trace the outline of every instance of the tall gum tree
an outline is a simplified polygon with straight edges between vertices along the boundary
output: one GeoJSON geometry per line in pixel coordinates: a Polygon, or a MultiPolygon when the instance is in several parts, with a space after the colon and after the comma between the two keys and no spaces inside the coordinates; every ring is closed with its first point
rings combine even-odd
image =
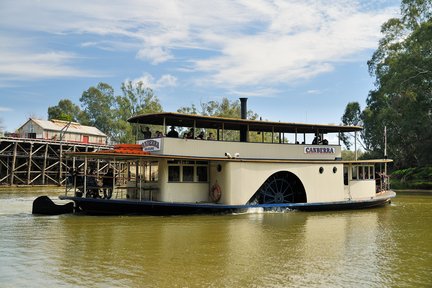
{"type": "Polygon", "coordinates": [[[67,99],[63,99],[58,102],[58,105],[48,107],[48,120],[56,119],[60,120],[78,122],[88,122],[88,121],[78,105],[74,104],[71,100],[67,99]]]}
{"type": "Polygon", "coordinates": [[[137,139],[141,129],[136,125],[132,125],[126,121],[131,117],[139,114],[163,112],[163,109],[158,98],[154,93],[152,89],[144,86],[143,82],[133,83],[131,80],[123,83],[121,88],[123,95],[116,97],[116,109],[115,107],[116,115],[116,128],[117,133],[116,138],[119,143],[132,143],[137,139]]]}
{"type": "Polygon", "coordinates": [[[85,124],[97,127],[99,129],[106,134],[107,134],[111,141],[115,139],[116,134],[115,123],[115,111],[111,108],[114,107],[114,104],[115,99],[114,94],[114,89],[110,85],[101,82],[95,87],[91,87],[85,91],[83,93],[80,99],[81,104],[84,111],[88,118],[88,123],[85,124]]]}
{"type": "Polygon", "coordinates": [[[382,25],[383,38],[379,41],[379,47],[368,62],[369,72],[375,79],[375,89],[370,91],[366,102],[366,106],[361,115],[365,127],[364,142],[370,149],[369,156],[382,156],[384,151],[383,126],[387,126],[388,144],[388,155],[395,160],[395,167],[403,167],[427,165],[432,163],[432,111],[432,0],[403,0],[401,4],[401,17],[390,19],[382,25]]]}

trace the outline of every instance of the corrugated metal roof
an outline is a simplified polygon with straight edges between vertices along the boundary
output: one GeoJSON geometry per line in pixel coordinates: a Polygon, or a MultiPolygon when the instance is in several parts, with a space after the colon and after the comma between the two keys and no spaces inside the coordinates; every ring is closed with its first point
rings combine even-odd
{"type": "MultiPolygon", "coordinates": [[[[84,134],[89,135],[102,136],[106,137],[107,135],[95,127],[83,125],[80,124],[72,121],[66,132],[67,133],[71,133],[84,134]]],[[[45,130],[56,131],[60,132],[69,122],[68,121],[56,120],[50,120],[52,121],[31,118],[30,119],[29,121],[33,121],[43,129],[45,130]]]]}

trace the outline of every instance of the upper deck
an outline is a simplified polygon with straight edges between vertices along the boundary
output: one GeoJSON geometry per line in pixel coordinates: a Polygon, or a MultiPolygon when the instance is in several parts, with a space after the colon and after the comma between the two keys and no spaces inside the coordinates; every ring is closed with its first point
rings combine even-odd
{"type": "Polygon", "coordinates": [[[348,126],[313,124],[277,122],[231,118],[214,117],[176,113],[156,113],[135,116],[129,119],[129,122],[141,125],[155,125],[166,134],[169,126],[190,129],[194,134],[187,139],[182,137],[171,138],[167,137],[154,138],[138,141],[145,149],[153,154],[179,156],[218,158],[222,157],[247,159],[314,160],[331,160],[340,159],[341,153],[339,134],[343,132],[355,132],[363,129],[358,126],[348,126]],[[197,140],[198,131],[212,132],[215,136],[212,140],[197,140]],[[332,139],[336,144],[324,139],[332,133],[336,135],[332,139]]]}
{"type": "Polygon", "coordinates": [[[229,158],[252,159],[291,160],[333,160],[340,159],[341,155],[341,147],[338,145],[315,145],[293,144],[237,142],[227,141],[217,141],[176,138],[162,137],[143,140],[137,142],[142,145],[145,150],[157,155],[174,156],[181,156],[203,158],[219,158],[224,157],[229,158]]]}

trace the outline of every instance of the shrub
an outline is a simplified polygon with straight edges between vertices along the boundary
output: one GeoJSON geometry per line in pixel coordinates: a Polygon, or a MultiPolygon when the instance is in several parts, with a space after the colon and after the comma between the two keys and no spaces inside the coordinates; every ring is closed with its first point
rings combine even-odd
{"type": "Polygon", "coordinates": [[[391,184],[392,188],[397,189],[432,189],[432,166],[428,166],[424,167],[420,167],[401,169],[393,171],[391,175],[391,184]]]}

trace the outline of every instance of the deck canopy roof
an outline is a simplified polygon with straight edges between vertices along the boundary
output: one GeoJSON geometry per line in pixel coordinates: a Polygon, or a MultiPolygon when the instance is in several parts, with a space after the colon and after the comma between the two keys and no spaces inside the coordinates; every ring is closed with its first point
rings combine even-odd
{"type": "Polygon", "coordinates": [[[145,114],[134,116],[128,119],[128,122],[146,125],[152,125],[186,127],[191,127],[209,129],[239,130],[247,128],[249,131],[258,132],[297,133],[327,133],[350,132],[359,131],[363,128],[359,126],[349,126],[329,125],[313,124],[295,123],[277,122],[231,118],[185,114],[169,112],[164,113],[157,113],[145,114]]]}

